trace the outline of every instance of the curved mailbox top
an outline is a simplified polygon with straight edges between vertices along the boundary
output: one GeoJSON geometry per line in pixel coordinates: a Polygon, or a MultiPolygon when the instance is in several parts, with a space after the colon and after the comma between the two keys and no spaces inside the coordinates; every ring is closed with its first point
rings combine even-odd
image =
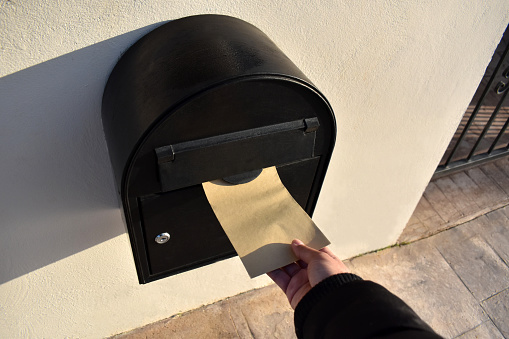
{"type": "Polygon", "coordinates": [[[122,186],[122,177],[118,175],[123,172],[126,164],[144,138],[151,132],[158,122],[174,112],[177,108],[201,93],[229,82],[245,80],[250,77],[264,75],[280,81],[290,81],[304,87],[318,96],[328,105],[325,99],[306,77],[263,32],[251,24],[232,17],[220,15],[199,15],[184,18],[166,23],[144,36],[126,51],[112,71],[104,91],[102,107],[102,119],[118,187],[122,186]]]}

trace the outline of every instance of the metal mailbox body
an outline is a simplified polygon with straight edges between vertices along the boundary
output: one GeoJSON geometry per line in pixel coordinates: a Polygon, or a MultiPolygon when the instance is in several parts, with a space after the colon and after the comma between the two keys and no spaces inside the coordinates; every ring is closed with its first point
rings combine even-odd
{"type": "Polygon", "coordinates": [[[145,283],[234,256],[235,252],[206,199],[201,183],[275,166],[283,183],[295,199],[310,216],[313,212],[334,145],[336,129],[333,112],[327,100],[265,34],[255,27],[239,19],[218,15],[199,15],[168,22],[143,37],[125,52],[112,71],[104,91],[102,107],[102,119],[112,165],[130,239],[140,283],[145,283]]]}

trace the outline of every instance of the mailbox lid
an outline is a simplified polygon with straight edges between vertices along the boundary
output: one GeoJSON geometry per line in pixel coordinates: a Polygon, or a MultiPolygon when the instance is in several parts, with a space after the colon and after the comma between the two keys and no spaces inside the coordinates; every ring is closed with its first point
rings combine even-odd
{"type": "Polygon", "coordinates": [[[311,84],[307,78],[264,33],[254,26],[237,18],[220,15],[197,15],[168,22],[157,28],[143,37],[127,50],[115,66],[107,82],[103,96],[102,109],[103,124],[117,183],[120,187],[124,168],[137,144],[159,119],[163,119],[166,112],[175,108],[190,97],[202,91],[233,79],[260,74],[287,76],[311,84]]]}

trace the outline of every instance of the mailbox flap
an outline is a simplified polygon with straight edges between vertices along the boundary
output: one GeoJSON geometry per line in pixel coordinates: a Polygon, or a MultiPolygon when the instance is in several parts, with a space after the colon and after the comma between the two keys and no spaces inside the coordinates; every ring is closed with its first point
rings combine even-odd
{"type": "Polygon", "coordinates": [[[315,117],[232,133],[160,147],[155,149],[158,161],[159,176],[162,191],[164,192],[194,185],[204,182],[246,172],[276,165],[281,165],[314,157],[316,132],[319,127],[319,120],[315,117]]]}

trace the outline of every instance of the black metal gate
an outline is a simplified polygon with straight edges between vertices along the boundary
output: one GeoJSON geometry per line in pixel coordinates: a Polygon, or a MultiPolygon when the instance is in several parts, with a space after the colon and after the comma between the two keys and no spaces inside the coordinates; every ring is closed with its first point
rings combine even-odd
{"type": "Polygon", "coordinates": [[[509,123],[509,106],[506,98],[509,91],[509,34],[507,28],[502,39],[496,50],[483,78],[473,98],[466,111],[460,124],[435,173],[433,178],[437,178],[453,171],[461,170],[502,156],[509,155],[509,134],[507,130],[509,123]]]}

